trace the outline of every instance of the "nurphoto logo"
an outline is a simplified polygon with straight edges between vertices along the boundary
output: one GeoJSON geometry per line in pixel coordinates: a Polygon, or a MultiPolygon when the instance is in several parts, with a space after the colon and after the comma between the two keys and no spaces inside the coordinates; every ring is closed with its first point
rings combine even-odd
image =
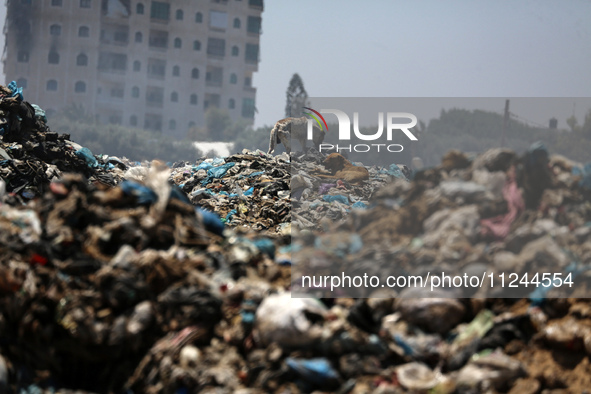
{"type": "MultiPolygon", "coordinates": [[[[418,122],[417,118],[414,114],[402,112],[387,112],[385,117],[383,112],[378,112],[378,130],[372,134],[365,134],[361,132],[359,125],[359,112],[353,112],[353,133],[355,138],[362,141],[377,141],[382,138],[384,131],[384,118],[386,119],[386,142],[392,142],[395,135],[394,131],[401,131],[410,141],[418,141],[417,137],[410,131],[418,122]],[[400,122],[400,120],[406,120],[406,122],[400,122]]],[[[338,121],[338,137],[339,141],[351,141],[351,122],[349,116],[343,111],[335,109],[322,109],[318,111],[308,107],[303,107],[312,113],[305,113],[312,118],[307,120],[307,139],[312,141],[314,123],[316,122],[322,131],[325,127],[328,133],[328,126],[323,114],[332,114],[336,116],[338,121]]],[[[319,151],[335,150],[338,152],[342,151],[367,152],[374,150],[379,152],[383,149],[393,153],[402,152],[404,148],[401,144],[379,143],[363,144],[334,144],[321,143],[319,147],[319,151]]]]}

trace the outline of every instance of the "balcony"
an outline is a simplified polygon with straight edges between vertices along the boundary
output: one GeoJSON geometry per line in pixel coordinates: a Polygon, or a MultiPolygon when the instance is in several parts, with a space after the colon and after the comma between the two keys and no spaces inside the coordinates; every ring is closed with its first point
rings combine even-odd
{"type": "Polygon", "coordinates": [[[256,9],[262,11],[264,7],[263,0],[249,0],[249,7],[253,9],[256,9]]]}

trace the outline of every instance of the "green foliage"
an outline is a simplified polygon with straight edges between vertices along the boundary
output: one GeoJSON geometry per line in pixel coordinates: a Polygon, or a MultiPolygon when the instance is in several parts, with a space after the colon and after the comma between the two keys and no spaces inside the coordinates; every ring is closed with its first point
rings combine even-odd
{"type": "Polygon", "coordinates": [[[229,114],[227,110],[213,107],[207,110],[205,114],[206,121],[206,125],[209,137],[214,141],[219,141],[224,140],[226,130],[231,126],[232,122],[229,114]]]}
{"type": "Polygon", "coordinates": [[[75,111],[71,113],[76,119],[69,118],[67,111],[49,120],[49,127],[60,134],[65,133],[70,134],[72,141],[90,149],[95,155],[106,154],[110,156],[125,157],[137,161],[158,159],[167,162],[172,162],[184,160],[193,161],[202,156],[192,145],[190,141],[175,141],[170,137],[164,136],[160,133],[114,125],[103,125],[94,123],[87,117],[78,117],[75,111]]]}
{"type": "MultiPolygon", "coordinates": [[[[250,128],[245,130],[237,135],[236,140],[235,138],[234,152],[240,152],[244,149],[254,150],[259,149],[265,152],[267,152],[269,145],[269,140],[270,132],[273,126],[265,126],[255,129],[250,128]]],[[[279,150],[275,151],[279,153],[279,150]]]]}
{"type": "Polygon", "coordinates": [[[286,104],[285,117],[301,117],[303,114],[303,107],[309,105],[308,100],[308,95],[304,87],[303,81],[299,75],[295,73],[290,80],[288,88],[286,94],[286,104]]]}
{"type": "Polygon", "coordinates": [[[250,126],[250,122],[246,119],[241,119],[236,122],[232,122],[231,118],[227,110],[215,108],[209,108],[205,114],[206,123],[205,127],[193,127],[188,130],[187,135],[187,139],[193,141],[212,141],[219,142],[223,141],[228,142],[232,142],[250,126]]]}
{"type": "MultiPolygon", "coordinates": [[[[451,149],[457,149],[467,152],[479,153],[489,149],[501,146],[503,127],[503,115],[479,110],[471,111],[460,109],[453,109],[448,111],[443,111],[438,119],[433,119],[419,139],[417,148],[413,155],[421,157],[426,165],[432,166],[439,164],[442,156],[451,149]]],[[[532,127],[515,120],[509,120],[505,137],[505,147],[512,149],[519,153],[524,152],[533,142],[542,141],[552,153],[560,154],[577,161],[588,161],[591,148],[591,110],[587,115],[582,126],[577,125],[576,119],[572,118],[567,121],[572,131],[532,127]]]]}

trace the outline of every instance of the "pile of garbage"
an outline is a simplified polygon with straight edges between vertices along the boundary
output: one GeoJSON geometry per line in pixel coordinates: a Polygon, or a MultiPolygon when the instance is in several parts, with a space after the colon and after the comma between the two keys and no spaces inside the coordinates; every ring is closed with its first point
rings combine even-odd
{"type": "Polygon", "coordinates": [[[10,198],[15,203],[23,203],[41,195],[47,191],[51,180],[60,178],[62,173],[73,172],[84,174],[90,180],[113,186],[121,179],[122,171],[128,167],[119,158],[95,157],[89,150],[71,141],[68,134],[59,134],[47,128],[45,112],[39,107],[23,100],[22,89],[13,82],[6,87],[0,85],[0,134],[2,138],[0,145],[0,174],[5,183],[6,192],[11,193],[10,198]],[[116,167],[120,171],[113,171],[116,167]]]}
{"type": "MultiPolygon", "coordinates": [[[[558,275],[571,281],[578,277],[578,286],[545,285],[538,293],[566,297],[584,297],[588,294],[590,273],[588,236],[591,231],[590,189],[587,184],[590,176],[581,165],[559,156],[550,156],[543,145],[535,144],[521,158],[508,149],[492,149],[470,161],[464,153],[451,151],[443,159],[442,166],[415,172],[413,182],[398,178],[372,193],[368,209],[351,209],[346,205],[336,201],[342,211],[351,214],[344,220],[328,221],[324,223],[325,230],[311,234],[317,236],[312,242],[306,226],[294,226],[293,248],[299,251],[294,254],[295,274],[315,272],[323,275],[361,272],[382,277],[404,274],[442,274],[486,273],[483,279],[525,278],[540,282],[544,272],[554,278],[558,275]]],[[[473,286],[454,293],[454,297],[527,297],[533,291],[525,286],[495,286],[493,282],[477,294],[473,286]]],[[[357,292],[347,294],[356,297],[371,297],[371,288],[359,288],[357,292]]],[[[298,204],[312,208],[318,202],[312,197],[298,204]]],[[[339,296],[339,294],[315,293],[320,296],[339,296]]]]}
{"type": "MultiPolygon", "coordinates": [[[[387,183],[394,179],[408,182],[409,170],[405,165],[390,164],[388,168],[374,166],[367,168],[369,173],[369,181],[359,184],[349,183],[342,180],[335,180],[319,177],[315,174],[324,170],[323,162],[326,156],[311,148],[308,152],[300,155],[293,155],[291,170],[292,214],[292,225],[298,229],[320,229],[322,221],[339,222],[347,218],[351,210],[362,210],[367,208],[373,195],[387,183]]],[[[363,163],[352,163],[358,166],[363,166],[363,163]]]]}
{"type": "MultiPolygon", "coordinates": [[[[541,264],[577,274],[576,279],[585,281],[591,258],[591,168],[551,155],[539,144],[521,156],[507,149],[494,149],[472,158],[461,152],[449,152],[440,166],[411,173],[401,166],[369,167],[370,180],[355,185],[314,176],[322,167],[323,155],[313,152],[272,157],[258,151],[188,163],[136,165],[122,159],[91,155],[64,137],[53,141],[42,117],[14,116],[0,100],[5,128],[0,143],[10,160],[31,163],[32,168],[57,169],[55,173],[6,171],[0,190],[0,392],[253,393],[281,392],[392,393],[419,392],[444,393],[504,392],[519,393],[582,392],[591,386],[591,302],[585,298],[553,298],[553,287],[532,288],[520,298],[503,298],[479,293],[452,295],[450,289],[379,289],[359,298],[346,295],[336,298],[291,298],[298,273],[312,263],[317,267],[332,263],[347,264],[356,272],[367,271],[386,260],[402,267],[437,266],[447,268],[511,270],[521,266],[543,270],[541,264]],[[37,153],[42,150],[59,152],[51,159],[37,153]],[[8,146],[21,146],[22,157],[18,158],[8,146]],[[27,184],[18,190],[17,176],[27,184]]],[[[5,99],[31,110],[14,89],[1,89],[5,99]]]]}
{"type": "Polygon", "coordinates": [[[224,158],[206,159],[193,163],[177,163],[173,165],[172,181],[186,193],[191,202],[219,215],[230,226],[243,226],[253,230],[268,230],[274,232],[288,232],[291,219],[290,182],[290,157],[286,154],[274,157],[269,156],[260,151],[250,152],[241,153],[224,158]]]}
{"type": "MultiPolygon", "coordinates": [[[[182,162],[173,164],[171,180],[185,192],[192,203],[219,215],[230,228],[244,226],[252,230],[289,234],[292,223],[301,228],[319,228],[320,219],[340,220],[348,216],[351,209],[365,209],[372,194],[392,178],[407,179],[400,168],[393,163],[388,170],[375,166],[370,168],[371,182],[360,186],[349,184],[340,180],[332,182],[315,177],[312,173],[323,168],[322,160],[325,156],[311,148],[307,153],[290,156],[285,153],[277,156],[271,156],[261,151],[248,151],[223,158],[199,160],[194,163],[182,162]]],[[[144,180],[147,167],[130,169],[123,175],[128,179],[144,180]]]]}

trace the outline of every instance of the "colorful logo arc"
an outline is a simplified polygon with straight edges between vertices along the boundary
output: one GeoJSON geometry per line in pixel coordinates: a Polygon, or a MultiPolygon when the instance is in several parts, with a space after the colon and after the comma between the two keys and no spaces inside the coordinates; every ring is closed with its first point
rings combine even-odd
{"type": "Polygon", "coordinates": [[[314,114],[318,115],[324,124],[325,128],[326,126],[326,130],[328,133],[328,127],[326,122],[323,116],[317,111],[311,108],[307,107],[303,107],[303,108],[313,112],[315,114],[309,113],[304,113],[307,115],[311,116],[318,124],[321,130],[323,129],[322,125],[320,122],[320,121],[314,114]]]}

